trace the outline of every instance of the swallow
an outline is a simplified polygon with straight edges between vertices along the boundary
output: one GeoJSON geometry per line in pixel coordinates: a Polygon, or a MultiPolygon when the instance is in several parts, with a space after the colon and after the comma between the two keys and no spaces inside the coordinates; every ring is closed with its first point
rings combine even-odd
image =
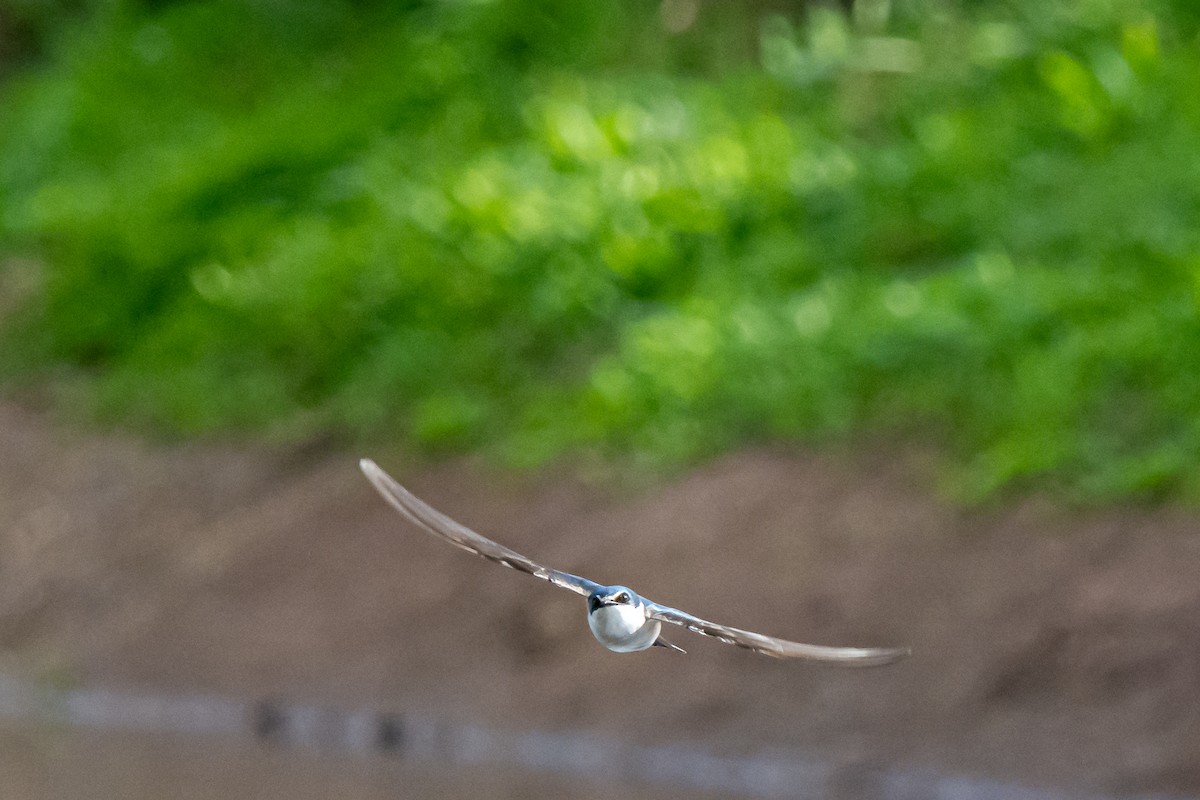
{"type": "Polygon", "coordinates": [[[604,585],[576,575],[545,566],[487,538],[439,512],[408,491],[370,459],[361,459],[361,471],[385,500],[408,521],[459,548],[510,569],[528,574],[586,598],[589,627],[595,638],[610,651],[621,653],[642,651],[656,646],[684,652],[682,648],[668,642],[661,635],[663,622],[678,625],[692,632],[775,658],[794,658],[845,666],[876,666],[890,664],[910,654],[908,647],[838,647],[794,642],[713,622],[675,608],[652,601],[623,585],[604,585]]]}

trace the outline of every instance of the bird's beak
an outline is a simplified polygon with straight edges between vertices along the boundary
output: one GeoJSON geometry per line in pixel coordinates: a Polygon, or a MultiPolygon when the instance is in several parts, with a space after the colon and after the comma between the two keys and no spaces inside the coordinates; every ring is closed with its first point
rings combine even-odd
{"type": "Polygon", "coordinates": [[[590,596],[588,599],[588,603],[589,613],[594,611],[600,607],[606,604],[603,599],[598,596],[590,596]]]}

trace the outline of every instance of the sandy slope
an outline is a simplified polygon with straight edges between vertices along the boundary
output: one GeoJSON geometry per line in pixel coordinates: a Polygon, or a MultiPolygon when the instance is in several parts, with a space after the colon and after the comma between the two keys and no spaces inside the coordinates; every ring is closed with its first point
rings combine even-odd
{"type": "Polygon", "coordinates": [[[912,644],[916,655],[898,668],[849,672],[767,659],[679,632],[674,638],[692,652],[608,655],[589,637],[580,599],[457,552],[402,523],[358,476],[354,454],[225,446],[151,446],[123,436],[85,435],[48,426],[42,416],[9,404],[0,407],[0,659],[12,670],[111,685],[261,693],[427,712],[502,729],[561,728],[623,734],[648,743],[687,741],[727,754],[806,749],[841,764],[850,781],[888,764],[932,768],[1073,789],[1200,794],[1200,515],[1167,508],[1078,513],[1033,500],[988,512],[959,512],[934,499],[912,458],[753,451],[730,456],[669,484],[633,494],[590,487],[566,477],[497,477],[466,462],[407,468],[385,453],[371,453],[436,506],[521,551],[600,581],[626,582],[651,597],[766,632],[830,644],[912,644]]]}

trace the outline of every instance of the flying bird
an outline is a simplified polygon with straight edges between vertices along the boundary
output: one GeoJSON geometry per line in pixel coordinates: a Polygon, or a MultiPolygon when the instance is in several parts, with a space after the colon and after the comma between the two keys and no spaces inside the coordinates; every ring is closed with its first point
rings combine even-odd
{"type": "Polygon", "coordinates": [[[664,640],[661,635],[662,623],[667,622],[726,643],[778,658],[797,658],[849,666],[871,666],[889,664],[909,654],[909,648],[866,648],[826,646],[793,642],[715,623],[674,608],[654,602],[621,585],[603,585],[575,575],[544,566],[459,524],[416,497],[369,459],[361,459],[360,468],[383,498],[410,522],[462,549],[503,566],[547,581],[587,598],[588,624],[595,638],[608,649],[620,653],[641,651],[657,646],[684,652],[681,648],[664,640]]]}

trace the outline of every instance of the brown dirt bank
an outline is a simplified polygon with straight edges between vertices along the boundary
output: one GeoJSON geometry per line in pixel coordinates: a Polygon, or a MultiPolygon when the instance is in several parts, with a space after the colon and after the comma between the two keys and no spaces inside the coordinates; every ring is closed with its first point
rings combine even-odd
{"type": "Polygon", "coordinates": [[[937,500],[907,458],[754,451],[732,455],[667,485],[625,496],[560,477],[502,478],[465,461],[407,469],[385,454],[371,453],[435,506],[526,553],[599,580],[628,583],[653,598],[766,632],[824,643],[912,644],[915,656],[896,668],[850,672],[768,659],[677,631],[688,656],[656,651],[628,656],[609,655],[589,636],[580,599],[460,553],[407,526],[376,497],[357,471],[354,454],[223,446],[151,446],[126,437],[72,434],[17,406],[0,404],[0,655],[11,670],[74,677],[92,684],[270,694],[427,712],[502,729],[563,728],[620,734],[649,743],[689,741],[725,754],[805,749],[846,765],[922,767],[1079,790],[1200,794],[1200,514],[1172,509],[1122,509],[1080,513],[1030,499],[992,512],[960,512],[937,500]]]}

